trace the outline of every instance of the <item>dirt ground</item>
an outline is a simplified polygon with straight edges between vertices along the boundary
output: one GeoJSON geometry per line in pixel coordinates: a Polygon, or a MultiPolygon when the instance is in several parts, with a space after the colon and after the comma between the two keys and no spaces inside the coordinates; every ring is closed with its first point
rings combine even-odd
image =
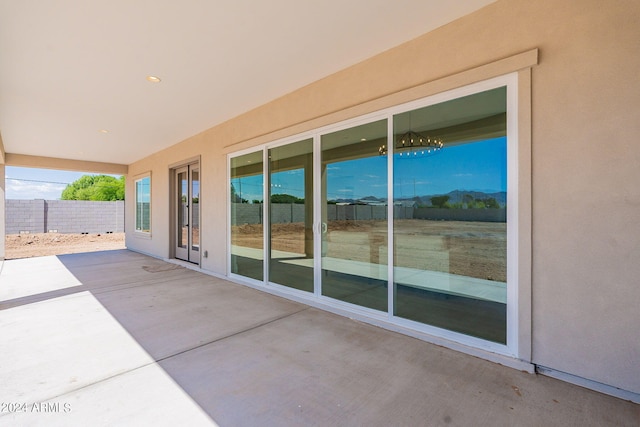
{"type": "Polygon", "coordinates": [[[86,252],[119,249],[125,249],[124,237],[125,233],[95,234],[70,234],[48,233],[32,233],[28,234],[17,234],[7,235],[5,241],[5,259],[13,259],[86,252]]]}
{"type": "MultiPolygon", "coordinates": [[[[408,219],[395,221],[395,261],[397,266],[424,270],[444,272],[490,280],[506,282],[506,223],[455,221],[436,221],[408,219]]],[[[329,221],[325,248],[327,256],[342,259],[383,264],[387,263],[387,221],[329,221]]],[[[273,249],[305,255],[305,230],[302,222],[301,223],[275,224],[271,227],[272,239],[271,245],[273,249]]],[[[262,224],[246,224],[232,227],[232,244],[241,246],[255,248],[262,248],[262,224]]]]}

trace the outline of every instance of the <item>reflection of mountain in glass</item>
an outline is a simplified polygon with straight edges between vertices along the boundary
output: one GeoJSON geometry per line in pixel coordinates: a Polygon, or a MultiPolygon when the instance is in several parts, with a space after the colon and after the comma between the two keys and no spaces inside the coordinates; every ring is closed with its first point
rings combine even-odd
{"type": "MultiPolygon", "coordinates": [[[[401,203],[404,205],[413,205],[419,207],[462,208],[470,209],[473,208],[505,208],[507,195],[505,191],[493,192],[455,190],[445,194],[435,194],[401,198],[395,198],[395,204],[401,203]]],[[[359,199],[341,198],[329,200],[328,203],[352,204],[367,205],[386,205],[387,199],[373,196],[368,196],[359,199]]]]}

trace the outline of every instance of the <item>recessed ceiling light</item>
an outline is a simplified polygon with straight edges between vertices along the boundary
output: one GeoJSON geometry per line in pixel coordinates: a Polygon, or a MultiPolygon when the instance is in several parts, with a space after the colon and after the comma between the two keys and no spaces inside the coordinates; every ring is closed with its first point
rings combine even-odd
{"type": "Polygon", "coordinates": [[[365,138],[361,138],[361,140],[359,141],[364,142],[368,140],[365,138]]]}
{"type": "Polygon", "coordinates": [[[161,79],[159,77],[151,75],[150,75],[146,77],[146,80],[153,83],[157,83],[161,82],[161,79]]]}
{"type": "Polygon", "coordinates": [[[110,132],[106,129],[102,129],[98,132],[105,134],[109,133],[110,132]]]}

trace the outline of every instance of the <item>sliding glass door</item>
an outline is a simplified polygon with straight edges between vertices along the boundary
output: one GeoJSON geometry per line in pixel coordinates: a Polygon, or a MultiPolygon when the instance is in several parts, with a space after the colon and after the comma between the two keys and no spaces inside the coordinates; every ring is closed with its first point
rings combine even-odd
{"type": "Polygon", "coordinates": [[[507,168],[517,166],[512,132],[508,133],[508,85],[491,83],[478,90],[464,90],[461,95],[418,101],[361,119],[307,133],[299,138],[267,145],[251,153],[230,157],[230,273],[254,280],[260,286],[280,286],[279,290],[371,316],[428,333],[461,334],[465,343],[481,340],[499,349],[514,339],[515,313],[506,309],[514,298],[513,284],[508,283],[508,246],[514,247],[513,228],[508,227],[507,206],[512,201],[513,175],[507,168]]]}
{"type": "Polygon", "coordinates": [[[235,274],[262,281],[264,277],[263,192],[264,188],[263,167],[263,152],[259,151],[231,159],[230,172],[230,208],[231,266],[230,271],[235,274]]]}
{"type": "Polygon", "coordinates": [[[379,154],[379,148],[387,143],[387,119],[374,122],[321,136],[321,187],[320,202],[322,213],[321,237],[322,241],[321,270],[321,283],[322,295],[372,309],[386,311],[388,303],[387,294],[387,202],[387,159],[379,154]]]}
{"type": "Polygon", "coordinates": [[[268,150],[269,166],[269,217],[270,221],[269,270],[269,281],[274,283],[309,292],[314,292],[313,190],[313,138],[268,150]]]}
{"type": "Polygon", "coordinates": [[[507,263],[507,222],[506,213],[507,191],[506,87],[496,89],[403,113],[393,116],[395,151],[393,156],[394,216],[393,228],[394,242],[394,315],[400,317],[500,343],[506,343],[507,263]]]}

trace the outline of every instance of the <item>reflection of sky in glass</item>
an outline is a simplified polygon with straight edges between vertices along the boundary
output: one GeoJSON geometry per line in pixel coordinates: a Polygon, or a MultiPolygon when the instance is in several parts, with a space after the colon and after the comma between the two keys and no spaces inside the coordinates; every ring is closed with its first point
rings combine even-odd
{"type": "Polygon", "coordinates": [[[263,180],[262,175],[255,175],[239,178],[233,178],[231,181],[237,195],[243,199],[247,200],[250,204],[254,200],[258,200],[262,201],[263,197],[262,190],[263,192],[263,180]]]}
{"type": "Polygon", "coordinates": [[[136,201],[140,203],[146,203],[150,202],[150,178],[146,177],[148,178],[143,178],[137,181],[136,182],[136,201]]]}
{"type": "Polygon", "coordinates": [[[271,178],[271,194],[289,194],[300,198],[304,198],[304,168],[292,170],[272,173],[271,178]]]}
{"type": "Polygon", "coordinates": [[[193,192],[192,196],[195,198],[199,198],[199,183],[196,181],[194,181],[192,185],[192,192],[193,192]]]}
{"type": "Polygon", "coordinates": [[[370,196],[381,198],[386,198],[387,194],[387,159],[384,155],[332,163],[327,166],[327,200],[346,199],[361,199],[370,196]]]}
{"type": "Polygon", "coordinates": [[[400,158],[397,153],[394,157],[394,197],[399,198],[438,194],[445,194],[455,190],[480,191],[489,193],[493,192],[506,191],[506,138],[502,137],[483,141],[444,148],[437,154],[429,157],[410,159],[400,158]]]}
{"type": "MultiPolygon", "coordinates": [[[[506,191],[506,137],[493,139],[447,147],[434,156],[401,159],[397,153],[394,157],[394,188],[395,198],[407,198],[426,195],[445,194],[454,190],[493,192],[506,191]]],[[[386,156],[373,156],[365,158],[332,163],[327,166],[327,196],[329,200],[342,199],[360,199],[371,196],[383,199],[387,198],[386,156]]],[[[302,169],[272,173],[272,194],[288,194],[304,199],[304,173],[302,169]]],[[[261,174],[249,177],[235,178],[231,180],[238,195],[250,202],[262,199],[263,180],[261,174]]]]}

